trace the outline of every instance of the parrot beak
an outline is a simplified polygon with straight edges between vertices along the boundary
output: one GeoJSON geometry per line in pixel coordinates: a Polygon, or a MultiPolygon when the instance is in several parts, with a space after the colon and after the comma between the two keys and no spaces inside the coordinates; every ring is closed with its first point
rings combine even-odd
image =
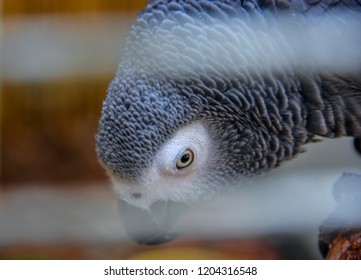
{"type": "Polygon", "coordinates": [[[179,215],[183,212],[182,210],[186,208],[186,204],[169,201],[159,201],[152,204],[149,209],[144,209],[131,205],[124,201],[119,200],[119,206],[121,219],[127,234],[131,239],[139,244],[152,245],[159,245],[171,241],[176,238],[178,234],[171,232],[172,226],[179,215]]]}

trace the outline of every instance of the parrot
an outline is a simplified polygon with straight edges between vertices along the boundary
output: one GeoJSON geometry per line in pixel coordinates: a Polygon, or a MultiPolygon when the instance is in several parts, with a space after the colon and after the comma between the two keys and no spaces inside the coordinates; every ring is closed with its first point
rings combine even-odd
{"type": "Polygon", "coordinates": [[[130,238],[140,244],[155,245],[173,240],[177,235],[171,231],[174,220],[193,203],[206,200],[239,187],[252,178],[274,169],[304,151],[304,145],[316,141],[318,137],[334,138],[341,137],[361,138],[361,64],[359,48],[361,40],[359,35],[361,4],[360,0],[259,0],[148,0],[145,9],[139,13],[127,36],[116,74],[110,83],[102,107],[96,139],[96,151],[100,163],[109,177],[119,205],[120,217],[130,238]]]}

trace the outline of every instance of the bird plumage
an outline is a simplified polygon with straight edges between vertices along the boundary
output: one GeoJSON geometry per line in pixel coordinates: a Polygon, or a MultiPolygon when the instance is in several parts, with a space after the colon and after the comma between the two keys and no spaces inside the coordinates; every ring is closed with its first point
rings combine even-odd
{"type": "Polygon", "coordinates": [[[296,67],[285,58],[292,57],[292,49],[287,49],[289,42],[277,33],[262,33],[265,27],[271,26],[278,16],[288,15],[303,22],[314,16],[340,17],[340,24],[343,20],[342,15],[361,11],[361,1],[242,1],[220,0],[215,1],[195,0],[157,0],[148,2],[147,7],[139,15],[127,39],[118,71],[110,85],[104,102],[96,138],[98,156],[112,179],[120,199],[145,209],[158,200],[187,202],[211,196],[225,189],[228,182],[238,182],[278,166],[284,161],[292,158],[303,150],[302,146],[313,140],[315,135],[330,137],[350,136],[361,137],[361,65],[350,72],[341,70],[334,72],[328,69],[296,67]],[[179,132],[193,126],[199,127],[193,130],[196,139],[204,136],[207,164],[197,166],[196,172],[183,173],[159,171],[156,158],[163,149],[168,153],[168,143],[179,137],[179,132]],[[259,62],[267,59],[272,50],[279,59],[275,65],[259,62]],[[157,189],[157,181],[162,176],[162,180],[173,186],[157,189]],[[258,34],[251,27],[254,19],[261,28],[258,34]],[[290,52],[290,57],[276,52],[278,47],[290,52]],[[224,22],[231,25],[231,30],[222,26],[224,22]],[[244,43],[245,48],[236,48],[244,43]],[[152,175],[153,170],[158,177],[152,175]]]}

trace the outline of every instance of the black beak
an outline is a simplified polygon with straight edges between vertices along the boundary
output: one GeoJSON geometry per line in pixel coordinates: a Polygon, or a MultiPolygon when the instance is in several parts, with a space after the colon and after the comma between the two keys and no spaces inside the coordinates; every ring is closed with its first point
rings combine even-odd
{"type": "Polygon", "coordinates": [[[178,217],[183,211],[185,208],[186,204],[168,201],[159,201],[152,204],[149,210],[144,209],[131,205],[124,201],[119,200],[119,206],[121,219],[127,233],[130,238],[139,244],[152,245],[159,245],[171,241],[176,238],[178,234],[171,232],[173,226],[178,217]]]}

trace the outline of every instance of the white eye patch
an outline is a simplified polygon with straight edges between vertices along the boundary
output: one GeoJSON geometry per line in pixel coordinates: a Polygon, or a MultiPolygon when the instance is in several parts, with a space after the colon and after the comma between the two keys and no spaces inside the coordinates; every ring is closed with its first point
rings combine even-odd
{"type": "Polygon", "coordinates": [[[205,127],[201,123],[197,122],[181,129],[175,133],[175,135],[164,144],[155,156],[155,160],[152,169],[161,174],[185,174],[201,168],[205,165],[208,156],[211,140],[205,127]]]}

